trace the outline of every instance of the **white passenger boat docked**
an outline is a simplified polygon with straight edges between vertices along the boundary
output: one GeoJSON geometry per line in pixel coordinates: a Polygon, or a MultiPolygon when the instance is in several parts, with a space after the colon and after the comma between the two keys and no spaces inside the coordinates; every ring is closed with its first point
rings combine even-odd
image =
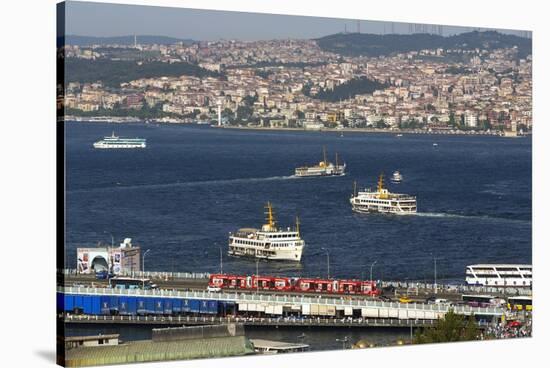
{"type": "Polygon", "coordinates": [[[94,143],[93,147],[97,149],[118,149],[141,148],[146,148],[146,139],[140,138],[122,138],[118,136],[115,136],[114,131],[111,136],[106,136],[101,140],[94,143]]]}
{"type": "Polygon", "coordinates": [[[307,166],[299,167],[295,169],[295,176],[299,177],[332,176],[340,176],[345,174],[346,165],[344,162],[341,166],[338,162],[338,155],[336,152],[336,159],[334,164],[328,161],[326,157],[326,150],[327,149],[323,148],[323,161],[319,162],[319,164],[314,166],[307,166]]]}
{"type": "Polygon", "coordinates": [[[267,223],[262,226],[261,230],[250,228],[242,228],[234,233],[230,233],[228,254],[232,256],[241,256],[272,260],[300,261],[305,243],[300,236],[299,223],[298,217],[296,220],[296,228],[281,229],[277,228],[272,207],[269,201],[266,206],[267,212],[267,223]]]}
{"type": "Polygon", "coordinates": [[[466,284],[471,285],[502,287],[532,287],[532,265],[518,264],[475,264],[466,267],[466,284]]]}
{"type": "Polygon", "coordinates": [[[391,193],[384,187],[384,183],[383,174],[381,174],[378,181],[377,191],[372,191],[369,189],[357,192],[355,187],[354,192],[350,200],[350,202],[354,211],[362,213],[376,212],[381,213],[388,213],[404,215],[405,214],[415,214],[417,211],[416,197],[405,194],[391,193]]]}

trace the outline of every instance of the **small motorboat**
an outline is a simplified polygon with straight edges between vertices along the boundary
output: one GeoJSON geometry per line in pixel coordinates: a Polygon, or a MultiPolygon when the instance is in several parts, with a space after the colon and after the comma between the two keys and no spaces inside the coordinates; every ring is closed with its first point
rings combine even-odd
{"type": "Polygon", "coordinates": [[[391,179],[392,182],[395,183],[399,183],[404,179],[399,171],[395,171],[392,176],[391,179]]]}

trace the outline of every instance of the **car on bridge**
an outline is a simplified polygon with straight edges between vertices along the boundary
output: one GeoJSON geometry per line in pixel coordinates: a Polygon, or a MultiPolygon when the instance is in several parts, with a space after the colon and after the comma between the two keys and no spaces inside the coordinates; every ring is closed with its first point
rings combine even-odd
{"type": "Polygon", "coordinates": [[[425,299],[425,301],[426,303],[431,304],[435,304],[435,302],[437,298],[435,296],[431,296],[425,299]]]}
{"type": "Polygon", "coordinates": [[[382,290],[384,293],[394,293],[396,289],[395,286],[391,285],[390,285],[383,287],[382,290]]]}
{"type": "Polygon", "coordinates": [[[399,302],[402,303],[412,303],[412,299],[411,299],[407,296],[403,296],[399,298],[399,302]]]}
{"type": "Polygon", "coordinates": [[[115,276],[114,275],[114,274],[107,271],[108,270],[102,269],[104,270],[97,271],[95,274],[96,279],[101,280],[107,280],[115,276]]]}

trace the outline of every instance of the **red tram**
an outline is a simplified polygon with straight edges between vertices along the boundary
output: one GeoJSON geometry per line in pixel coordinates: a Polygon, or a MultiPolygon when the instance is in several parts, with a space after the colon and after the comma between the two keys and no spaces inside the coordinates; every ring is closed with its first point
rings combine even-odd
{"type": "Polygon", "coordinates": [[[224,289],[238,289],[280,291],[288,291],[308,293],[367,295],[375,296],[381,294],[374,281],[348,280],[334,280],[311,278],[297,278],[266,276],[243,276],[219,274],[211,274],[209,281],[209,286],[224,289]]]}

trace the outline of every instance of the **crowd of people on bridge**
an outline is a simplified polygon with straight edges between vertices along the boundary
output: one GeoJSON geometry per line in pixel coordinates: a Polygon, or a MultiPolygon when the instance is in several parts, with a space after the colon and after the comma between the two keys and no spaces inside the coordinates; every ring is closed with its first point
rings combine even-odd
{"type": "Polygon", "coordinates": [[[505,339],[512,338],[531,337],[532,329],[532,324],[530,320],[529,320],[524,323],[520,323],[516,321],[510,322],[506,324],[500,324],[493,326],[487,328],[482,335],[482,339],[505,339]]]}

